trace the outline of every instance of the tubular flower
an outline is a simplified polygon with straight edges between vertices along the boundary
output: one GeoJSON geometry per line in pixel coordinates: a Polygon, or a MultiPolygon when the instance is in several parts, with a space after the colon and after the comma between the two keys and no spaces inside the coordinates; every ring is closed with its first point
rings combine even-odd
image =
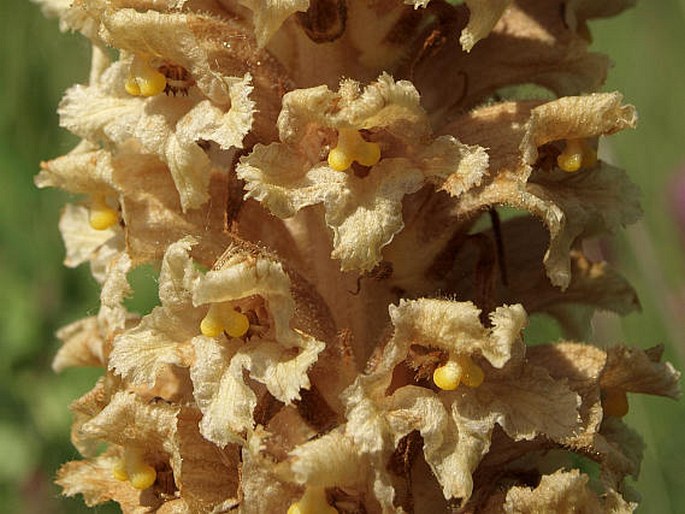
{"type": "Polygon", "coordinates": [[[333,232],[333,257],[341,259],[341,270],[371,271],[382,259],[381,251],[403,227],[401,199],[428,184],[458,195],[479,184],[487,166],[487,157],[483,148],[464,145],[451,136],[433,137],[426,112],[419,106],[419,94],[408,81],[395,82],[387,73],[363,90],[353,81],[343,81],[337,94],[324,86],[291,92],[285,96],[278,124],[281,143],[256,146],[252,153],[243,159],[237,170],[238,176],[246,182],[247,196],[258,200],[277,216],[287,219],[309,205],[324,204],[326,223],[333,232]],[[360,131],[368,134],[365,140],[360,131]]]}
{"type": "Polygon", "coordinates": [[[590,259],[586,241],[615,232],[640,217],[639,193],[626,172],[609,165],[597,151],[601,139],[636,125],[637,113],[618,92],[598,93],[609,71],[610,58],[590,51],[589,20],[619,14],[632,0],[467,0],[458,3],[433,0],[35,0],[46,14],[59,17],[61,29],[81,32],[94,49],[88,82],[68,88],[58,108],[61,125],[82,140],[69,154],[42,162],[36,186],[59,188],[78,197],[64,208],[59,223],[66,250],[65,266],[88,264],[101,289],[98,313],[71,323],[57,332],[62,344],[52,364],[57,372],[73,366],[98,366],[103,374],[92,390],[73,402],[72,442],[84,458],[63,465],[56,477],[66,496],[80,494],[89,506],[116,500],[125,513],[307,513],[518,512],[632,512],[636,505],[623,479],[638,474],[644,445],[625,421],[634,392],[677,398],[679,373],[661,358],[662,350],[583,344],[596,309],[625,314],[640,309],[636,291],[606,262],[590,259]],[[136,294],[128,275],[145,264],[158,271],[158,305],[140,315],[128,311],[126,298],[136,294]],[[560,342],[527,346],[523,336],[529,314],[552,317],[565,336],[560,342]],[[499,218],[502,207],[514,207],[518,214],[499,218]],[[538,86],[523,100],[520,86],[538,86]]]}
{"type": "Polygon", "coordinates": [[[520,305],[500,307],[490,315],[492,329],[484,328],[479,319],[480,312],[473,304],[436,300],[403,301],[390,309],[395,332],[386,345],[375,369],[357,379],[345,394],[348,409],[346,433],[361,449],[373,458],[387,457],[396,451],[398,443],[414,431],[422,437],[424,458],[440,484],[445,499],[459,498],[467,502],[473,490],[472,474],[489,447],[494,427],[498,424],[513,440],[531,440],[541,433],[549,438],[559,440],[574,433],[578,423],[579,397],[564,385],[555,382],[542,368],[525,364],[521,332],[526,323],[526,315],[520,305]],[[527,422],[517,415],[527,411],[527,422]],[[554,418],[548,417],[551,411],[557,412],[554,418]]]}
{"type": "Polygon", "coordinates": [[[206,438],[218,444],[226,444],[254,426],[253,412],[257,405],[257,395],[243,376],[244,369],[251,379],[264,385],[274,398],[287,404],[300,398],[300,390],[310,388],[308,371],[323,348],[323,343],[290,325],[296,306],[291,294],[290,279],[278,262],[266,256],[255,256],[237,247],[228,250],[218,267],[204,275],[195,268],[189,254],[194,242],[189,239],[170,245],[163,262],[160,277],[160,306],[143,318],[138,326],[121,334],[115,339],[109,362],[110,369],[135,385],[154,386],[162,372],[170,366],[189,369],[197,404],[204,416],[199,428],[206,438]]]}

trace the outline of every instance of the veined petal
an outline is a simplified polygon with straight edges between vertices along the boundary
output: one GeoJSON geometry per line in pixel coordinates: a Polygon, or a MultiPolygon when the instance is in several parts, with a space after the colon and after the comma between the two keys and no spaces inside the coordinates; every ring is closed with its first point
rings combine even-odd
{"type": "Polygon", "coordinates": [[[192,305],[192,287],[201,274],[194,268],[188,253],[194,242],[190,237],[171,245],[165,254],[159,278],[159,296],[163,306],[154,308],[152,312],[144,317],[138,326],[121,334],[114,340],[113,347],[109,360],[109,368],[134,385],[145,385],[152,387],[163,370],[172,365],[186,367],[190,364],[188,354],[191,339],[198,334],[200,321],[205,313],[199,309],[194,309],[192,305]]]}
{"type": "Polygon", "coordinates": [[[145,316],[138,326],[121,334],[114,340],[112,352],[109,361],[109,368],[134,385],[145,385],[152,387],[163,370],[171,365],[188,367],[188,363],[185,355],[188,350],[184,348],[192,337],[198,333],[197,329],[201,316],[188,323],[188,316],[184,319],[179,319],[169,315],[163,307],[155,307],[151,313],[145,316]]]}
{"type": "Polygon", "coordinates": [[[52,361],[52,369],[58,373],[70,367],[105,366],[105,342],[101,336],[96,316],[92,316],[72,323],[59,329],[56,335],[62,341],[62,345],[52,361]]]}
{"type": "MultiPolygon", "coordinates": [[[[467,354],[476,353],[482,354],[493,366],[499,368],[503,367],[510,358],[515,348],[522,345],[521,334],[528,318],[520,305],[506,306],[500,307],[490,315],[494,328],[486,329],[480,321],[480,310],[472,302],[453,302],[445,300],[422,299],[414,301],[401,300],[398,306],[390,306],[390,314],[395,330],[395,335],[390,345],[406,348],[413,342],[454,352],[467,354]]],[[[405,357],[400,354],[390,361],[405,357]]],[[[394,355],[388,347],[388,355],[394,355]]]]}
{"type": "Polygon", "coordinates": [[[253,412],[257,404],[256,394],[243,381],[243,368],[238,360],[233,362],[232,357],[236,351],[235,345],[226,346],[211,338],[200,336],[192,340],[196,358],[189,370],[194,387],[194,398],[203,415],[200,425],[200,432],[207,439],[222,448],[231,443],[239,443],[244,440],[246,432],[252,430],[254,426],[253,412]]]}
{"type": "Polygon", "coordinates": [[[282,218],[289,218],[304,207],[324,202],[328,198],[335,199],[349,194],[347,184],[349,180],[348,175],[333,170],[323,164],[311,166],[306,156],[292,148],[276,143],[266,146],[258,144],[247,158],[242,159],[236,170],[239,178],[246,181],[246,198],[253,198],[269,209],[275,215],[282,218]]]}
{"type": "Polygon", "coordinates": [[[464,50],[468,53],[478,41],[486,37],[494,27],[501,17],[505,10],[511,2],[511,0],[464,0],[470,11],[468,24],[461,33],[459,40],[464,50]]]}
{"type": "Polygon", "coordinates": [[[359,179],[350,175],[347,184],[349,189],[339,196],[327,195],[324,204],[326,211],[326,222],[333,232],[333,251],[331,256],[341,260],[341,271],[353,270],[370,271],[382,260],[381,251],[404,226],[402,218],[402,200],[405,195],[418,191],[424,183],[424,175],[404,159],[385,159],[375,167],[367,177],[359,179]]]}
{"type": "Polygon", "coordinates": [[[163,403],[148,404],[132,392],[117,392],[112,398],[109,404],[96,416],[82,426],[80,431],[86,436],[99,439],[122,446],[128,446],[132,445],[173,456],[177,451],[176,428],[179,408],[163,403]]]}
{"type": "Polygon", "coordinates": [[[34,181],[37,187],[57,187],[72,193],[84,193],[88,194],[99,193],[115,193],[113,179],[113,174],[111,154],[103,150],[93,150],[91,145],[85,141],[70,152],[64,156],[41,164],[41,171],[34,181]]]}
{"type": "Polygon", "coordinates": [[[251,154],[241,160],[236,172],[246,183],[247,197],[255,198],[280,217],[290,217],[302,208],[319,203],[324,205],[326,223],[333,232],[333,257],[341,259],[341,270],[370,271],[382,260],[381,251],[403,227],[402,212],[403,198],[430,182],[456,196],[480,183],[487,166],[487,154],[483,148],[463,145],[453,137],[433,138],[427,116],[420,104],[418,92],[409,81],[396,81],[386,73],[363,89],[358,82],[344,80],[336,94],[324,86],[293,91],[285,95],[278,123],[281,142],[256,146],[251,154]],[[376,158],[367,161],[355,153],[371,146],[376,158]],[[366,169],[354,171],[353,161],[367,162],[366,169]],[[371,141],[364,140],[358,130],[369,130],[371,141]],[[333,131],[337,131],[337,146],[333,147],[333,131]],[[331,161],[334,152],[338,152],[340,162],[331,161]],[[327,149],[329,164],[323,163],[327,149]]]}
{"type": "Polygon", "coordinates": [[[245,135],[249,132],[252,126],[255,104],[249,97],[252,90],[251,77],[248,72],[243,78],[228,77],[223,79],[226,83],[229,91],[231,108],[227,112],[221,109],[208,100],[202,101],[193,107],[178,123],[176,129],[181,139],[215,141],[221,149],[242,148],[245,135]]]}
{"type": "MultiPolygon", "coordinates": [[[[89,211],[86,207],[67,204],[60,218],[59,226],[66,249],[65,266],[70,267],[76,267],[83,263],[97,258],[98,250],[117,237],[118,232],[117,227],[112,227],[102,230],[97,230],[92,228],[89,221],[89,211]]],[[[123,250],[123,241],[119,250],[123,250]]],[[[105,267],[107,262],[102,262],[105,267]]]]}
{"type": "Polygon", "coordinates": [[[306,11],[310,4],[309,0],[240,0],[241,4],[249,8],[253,13],[253,19],[258,46],[262,47],[266,45],[270,38],[280,27],[285,20],[293,13],[298,12],[306,11]]]}
{"type": "Polygon", "coordinates": [[[474,111],[459,123],[452,125],[454,131],[462,140],[483,145],[490,149],[490,171],[481,184],[461,196],[458,208],[460,217],[482,209],[487,205],[502,204],[525,209],[541,219],[551,233],[550,247],[545,257],[545,267],[552,283],[565,290],[570,281],[570,248],[576,239],[610,232],[623,225],[634,222],[640,214],[637,189],[623,172],[601,162],[578,173],[561,172],[554,164],[548,165],[540,153],[540,148],[547,145],[545,152],[561,152],[551,143],[565,140],[588,139],[615,132],[635,125],[636,117],[633,107],[621,105],[622,97],[617,93],[598,93],[582,97],[569,97],[541,104],[531,102],[505,103],[474,111]]]}
{"type": "Polygon", "coordinates": [[[575,469],[567,471],[559,470],[550,475],[543,475],[538,486],[534,488],[530,488],[518,486],[513,487],[507,492],[505,502],[500,508],[507,514],[522,514],[528,512],[548,512],[567,513],[580,511],[587,512],[611,512],[615,514],[631,514],[637,505],[626,502],[617,492],[612,490],[608,495],[600,499],[590,486],[588,476],[575,469]]]}
{"type": "Polygon", "coordinates": [[[660,361],[663,351],[663,346],[659,346],[646,350],[617,346],[607,349],[607,363],[600,380],[600,386],[604,388],[616,388],[624,391],[664,396],[676,399],[680,396],[679,380],[681,375],[670,362],[661,363],[660,361]]]}
{"type": "Polygon", "coordinates": [[[241,366],[249,372],[251,378],[266,385],[269,392],[277,399],[288,405],[294,400],[300,399],[300,389],[309,389],[310,385],[308,371],[317,360],[319,354],[325,347],[324,343],[303,335],[297,355],[285,349],[279,344],[267,341],[261,341],[252,346],[238,352],[232,359],[241,361],[241,366]]]}
{"type": "Polygon", "coordinates": [[[289,454],[292,459],[291,470],[298,483],[309,486],[328,487],[340,486],[342,487],[362,484],[367,480],[369,469],[363,465],[368,465],[365,457],[359,454],[352,441],[339,431],[333,431],[318,438],[298,446],[289,454]]]}

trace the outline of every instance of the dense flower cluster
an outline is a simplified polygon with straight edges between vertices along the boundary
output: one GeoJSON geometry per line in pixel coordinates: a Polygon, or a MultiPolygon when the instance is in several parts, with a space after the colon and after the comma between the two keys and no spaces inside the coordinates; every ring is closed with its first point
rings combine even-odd
{"type": "Polygon", "coordinates": [[[582,241],[613,232],[639,218],[638,192],[625,173],[597,159],[598,139],[636,125],[636,111],[617,93],[597,93],[607,73],[609,59],[589,51],[589,19],[618,14],[630,0],[343,0],[35,0],[67,30],[80,31],[93,45],[90,82],[68,89],[59,107],[61,125],[82,139],[69,154],[43,163],[36,185],[63,189],[79,197],[64,208],[60,222],[69,267],[88,262],[101,288],[100,312],[63,328],[54,367],[101,366],[104,374],[92,390],[74,403],[72,440],[84,459],[64,464],[56,478],[66,495],[81,494],[89,506],[114,499],[125,512],[210,513],[632,512],[637,503],[623,479],[639,474],[641,440],[623,422],[630,392],[677,397],[679,373],[661,360],[661,346],[645,350],[620,346],[601,348],[580,342],[596,308],[625,314],[639,307],[633,288],[606,263],[587,259],[582,241]],[[143,315],[128,312],[123,301],[132,292],[126,276],[133,268],[149,263],[159,265],[159,305],[143,315]],[[524,328],[531,312],[554,317],[570,340],[527,347],[524,328]],[[514,86],[532,84],[538,97],[521,99],[514,86]],[[500,220],[501,206],[517,213],[500,220]]]}

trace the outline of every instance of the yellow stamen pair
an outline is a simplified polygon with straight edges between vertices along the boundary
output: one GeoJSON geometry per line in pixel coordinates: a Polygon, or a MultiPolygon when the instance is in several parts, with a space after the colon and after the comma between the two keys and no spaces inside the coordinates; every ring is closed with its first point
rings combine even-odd
{"type": "Polygon", "coordinates": [[[609,416],[621,418],[628,414],[629,409],[629,405],[626,392],[623,389],[605,389],[603,392],[602,406],[605,416],[609,416]]]}
{"type": "Polygon", "coordinates": [[[215,303],[210,306],[208,313],[201,322],[200,327],[202,334],[208,337],[216,337],[225,332],[232,338],[242,337],[248,330],[250,326],[248,317],[244,314],[237,311],[228,304],[215,303]]]}
{"type": "Polygon", "coordinates": [[[156,480],[156,470],[151,466],[144,462],[141,450],[133,448],[125,448],[123,457],[116,462],[112,470],[114,478],[121,481],[129,481],[134,488],[140,490],[144,490],[152,486],[156,480]]]}
{"type": "Polygon", "coordinates": [[[94,194],[91,198],[91,202],[89,212],[89,223],[92,228],[96,230],[105,230],[115,225],[119,220],[117,211],[108,205],[105,194],[94,194]]]}
{"type": "Polygon", "coordinates": [[[596,165],[597,161],[597,155],[596,150],[589,145],[584,139],[570,139],[566,141],[565,148],[557,158],[557,163],[560,169],[566,172],[572,173],[584,168],[590,168],[596,165]]]}
{"type": "Polygon", "coordinates": [[[136,55],[131,65],[129,77],[125,85],[126,91],[133,96],[142,96],[146,97],[158,95],[165,90],[167,84],[165,75],[161,73],[150,65],[148,60],[136,55]]]}
{"type": "Polygon", "coordinates": [[[365,166],[372,166],[378,163],[380,159],[380,147],[377,143],[365,141],[357,130],[351,129],[340,129],[338,133],[338,145],[330,151],[328,157],[328,163],[331,168],[337,171],[344,171],[350,167],[354,160],[365,166]]]}
{"type": "Polygon", "coordinates": [[[458,355],[453,357],[445,364],[435,369],[433,376],[433,381],[440,389],[449,391],[454,390],[462,383],[467,386],[473,388],[479,387],[484,380],[484,372],[468,355],[458,355]]]}
{"type": "Polygon", "coordinates": [[[338,514],[338,510],[330,505],[327,500],[324,488],[320,487],[308,487],[305,491],[305,493],[299,501],[292,504],[288,509],[287,514],[338,514]]]}

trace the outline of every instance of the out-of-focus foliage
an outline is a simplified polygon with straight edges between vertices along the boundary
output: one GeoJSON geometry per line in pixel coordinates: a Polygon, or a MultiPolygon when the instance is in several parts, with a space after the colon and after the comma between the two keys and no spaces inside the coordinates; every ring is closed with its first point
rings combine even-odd
{"type": "MultiPolygon", "coordinates": [[[[97,290],[86,269],[68,270],[61,263],[64,252],[57,229],[58,210],[64,199],[53,190],[38,192],[32,183],[39,161],[66,153],[76,140],[60,128],[55,110],[63,91],[75,81],[86,80],[89,51],[83,39],[59,33],[56,21],[43,19],[39,9],[25,0],[3,0],[0,4],[2,84],[0,90],[0,272],[0,414],[0,504],[5,512],[49,514],[87,512],[80,499],[57,499],[58,488],[51,484],[56,467],[77,455],[68,442],[70,419],[67,404],[91,386],[98,370],[69,370],[58,376],[52,373],[49,365],[58,345],[52,333],[60,326],[98,308],[97,290]]],[[[605,89],[621,89],[629,102],[638,106],[641,118],[638,130],[613,137],[610,152],[644,190],[645,221],[611,246],[609,257],[620,265],[640,293],[644,311],[620,322],[610,318],[599,320],[595,340],[648,345],[666,342],[668,359],[681,365],[685,362],[685,328],[676,315],[685,311],[685,291],[683,287],[683,246],[668,210],[668,186],[674,173],[685,164],[684,96],[679,91],[685,77],[681,51],[685,45],[685,3],[645,1],[616,19],[591,24],[596,49],[609,54],[616,63],[605,89]]],[[[685,502],[685,442],[675,434],[685,421],[685,406],[657,399],[632,398],[628,421],[645,436],[647,447],[639,488],[643,496],[641,512],[675,513],[685,502]]],[[[535,322],[528,332],[529,340],[543,341],[548,333],[557,334],[547,322],[535,322]]],[[[149,281],[153,271],[145,270],[132,285],[149,281]]],[[[108,506],[98,508],[98,512],[116,512],[108,506]]]]}

